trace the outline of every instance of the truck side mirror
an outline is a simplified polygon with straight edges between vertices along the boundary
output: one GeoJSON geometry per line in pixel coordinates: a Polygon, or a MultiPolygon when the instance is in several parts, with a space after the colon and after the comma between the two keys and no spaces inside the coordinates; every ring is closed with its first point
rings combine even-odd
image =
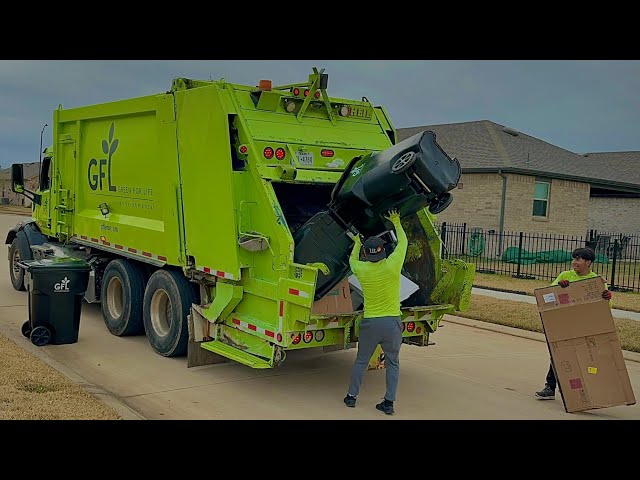
{"type": "Polygon", "coordinates": [[[12,186],[12,192],[20,193],[24,191],[24,183],[23,164],[13,164],[11,172],[12,186]]]}

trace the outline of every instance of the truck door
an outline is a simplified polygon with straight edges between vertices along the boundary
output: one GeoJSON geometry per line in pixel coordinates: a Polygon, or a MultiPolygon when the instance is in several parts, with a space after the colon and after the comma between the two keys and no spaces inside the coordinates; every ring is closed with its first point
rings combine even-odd
{"type": "Polygon", "coordinates": [[[51,233],[51,186],[53,163],[52,156],[49,155],[44,158],[42,162],[39,180],[39,193],[41,196],[41,200],[40,205],[36,205],[34,213],[34,216],[41,230],[45,233],[51,233]]]}
{"type": "Polygon", "coordinates": [[[77,135],[74,133],[65,133],[59,135],[57,146],[55,150],[56,166],[53,181],[54,187],[51,201],[55,201],[55,205],[52,206],[51,218],[52,224],[52,233],[62,240],[68,238],[72,232],[73,212],[73,205],[75,190],[77,135]]]}

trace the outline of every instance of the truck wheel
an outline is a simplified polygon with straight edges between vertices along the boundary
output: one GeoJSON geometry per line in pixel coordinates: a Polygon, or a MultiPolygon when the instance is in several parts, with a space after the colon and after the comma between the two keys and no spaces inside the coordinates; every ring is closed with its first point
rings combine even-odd
{"type": "Polygon", "coordinates": [[[24,249],[29,247],[21,244],[25,243],[20,238],[16,237],[12,242],[9,248],[9,270],[11,282],[15,290],[22,291],[26,290],[24,283],[24,270],[17,265],[20,260],[28,260],[29,258],[24,256],[24,249]]]}
{"type": "Polygon", "coordinates": [[[145,291],[143,309],[144,325],[147,337],[152,347],[158,354],[168,357],[181,356],[187,354],[188,334],[187,317],[190,312],[192,303],[198,303],[196,292],[192,285],[182,273],[170,270],[158,270],[151,275],[145,291]]]}
{"type": "Polygon", "coordinates": [[[119,259],[110,262],[105,269],[102,281],[101,294],[101,307],[104,321],[111,334],[118,336],[127,336],[140,334],[144,332],[142,309],[144,294],[144,280],[142,271],[138,266],[127,260],[119,259]]]}

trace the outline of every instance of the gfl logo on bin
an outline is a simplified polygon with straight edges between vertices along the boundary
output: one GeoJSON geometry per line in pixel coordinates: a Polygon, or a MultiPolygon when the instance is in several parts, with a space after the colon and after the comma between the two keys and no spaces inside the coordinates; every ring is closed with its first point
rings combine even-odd
{"type": "Polygon", "coordinates": [[[69,290],[69,286],[70,280],[65,276],[60,282],[55,284],[54,286],[54,290],[60,292],[68,292],[69,290]]]}

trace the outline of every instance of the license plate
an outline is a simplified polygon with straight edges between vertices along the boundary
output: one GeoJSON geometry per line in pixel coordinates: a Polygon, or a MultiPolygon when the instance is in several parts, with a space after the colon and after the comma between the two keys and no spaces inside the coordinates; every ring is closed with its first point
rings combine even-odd
{"type": "Polygon", "coordinates": [[[314,158],[313,153],[307,152],[297,152],[297,157],[300,164],[301,165],[308,166],[312,166],[313,164],[313,160],[314,158]]]}

